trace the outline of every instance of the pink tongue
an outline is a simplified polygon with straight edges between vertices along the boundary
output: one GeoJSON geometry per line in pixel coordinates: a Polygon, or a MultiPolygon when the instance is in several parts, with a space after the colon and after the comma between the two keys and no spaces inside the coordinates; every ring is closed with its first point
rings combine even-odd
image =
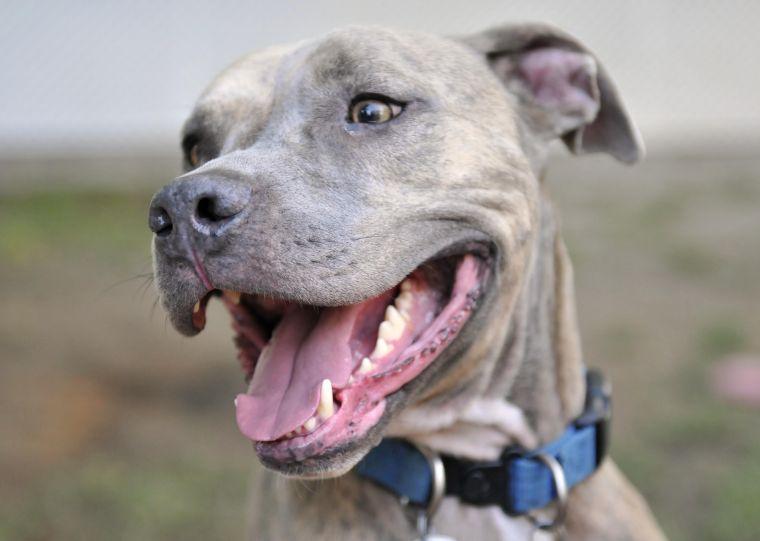
{"type": "Polygon", "coordinates": [[[334,387],[344,387],[355,366],[374,341],[370,336],[357,336],[363,334],[357,324],[373,320],[375,331],[382,318],[383,309],[391,300],[390,292],[360,304],[341,307],[322,309],[320,313],[315,308],[290,305],[277,326],[271,340],[259,358],[248,393],[239,395],[236,401],[236,415],[239,428],[244,435],[255,441],[273,441],[299,427],[315,414],[320,397],[321,382],[325,379],[330,379],[334,387]],[[368,311],[377,312],[377,318],[369,317],[368,311]]]}

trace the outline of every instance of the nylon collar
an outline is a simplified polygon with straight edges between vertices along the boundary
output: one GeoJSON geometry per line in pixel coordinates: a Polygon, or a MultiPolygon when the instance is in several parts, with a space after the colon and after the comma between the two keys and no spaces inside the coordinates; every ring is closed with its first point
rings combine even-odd
{"type": "MultiPolygon", "coordinates": [[[[586,376],[587,387],[584,411],[558,438],[535,450],[527,450],[514,446],[506,448],[499,459],[492,461],[471,461],[441,454],[445,475],[445,494],[458,497],[463,503],[478,506],[498,505],[508,515],[526,515],[535,510],[543,508],[557,499],[557,479],[546,459],[554,459],[560,465],[568,490],[595,473],[607,453],[609,444],[609,428],[611,416],[611,395],[609,387],[599,371],[589,370],[586,376]]],[[[356,467],[356,472],[399,497],[402,501],[423,508],[429,504],[433,490],[433,473],[426,455],[411,443],[402,439],[386,438],[366,455],[356,467]]]]}

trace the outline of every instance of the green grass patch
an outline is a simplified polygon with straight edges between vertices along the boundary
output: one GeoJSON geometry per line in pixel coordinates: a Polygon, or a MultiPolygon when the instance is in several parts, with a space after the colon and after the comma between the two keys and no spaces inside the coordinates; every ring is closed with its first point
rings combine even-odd
{"type": "Polygon", "coordinates": [[[131,464],[114,457],[98,457],[80,466],[55,476],[27,497],[0,510],[0,532],[15,540],[49,539],[66,540],[101,539],[123,540],[230,539],[241,538],[243,533],[247,478],[235,470],[185,459],[170,463],[150,464],[131,464]]]}
{"type": "Polygon", "coordinates": [[[88,192],[52,192],[0,198],[0,259],[8,263],[20,266],[36,264],[61,257],[103,258],[112,261],[120,261],[142,251],[148,257],[151,236],[147,226],[148,195],[88,192]]]}
{"type": "Polygon", "coordinates": [[[740,351],[746,347],[748,340],[746,333],[741,325],[736,322],[729,320],[716,321],[706,326],[700,331],[697,344],[699,356],[702,360],[710,361],[726,355],[740,351]]]}
{"type": "Polygon", "coordinates": [[[693,245],[681,244],[672,246],[663,249],[663,256],[667,265],[670,270],[680,276],[691,278],[705,277],[719,268],[719,260],[714,256],[700,247],[693,245]]]}
{"type": "Polygon", "coordinates": [[[711,520],[706,522],[706,530],[704,539],[719,541],[727,540],[738,541],[757,541],[760,530],[760,463],[758,459],[760,448],[756,448],[754,453],[745,460],[738,463],[734,463],[730,471],[726,472],[714,488],[714,492],[712,496],[712,506],[714,510],[711,514],[711,520]]]}

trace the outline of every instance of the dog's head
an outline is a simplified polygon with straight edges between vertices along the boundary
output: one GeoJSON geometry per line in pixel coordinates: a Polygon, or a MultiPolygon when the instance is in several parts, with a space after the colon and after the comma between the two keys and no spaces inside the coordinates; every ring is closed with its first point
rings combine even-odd
{"type": "Polygon", "coordinates": [[[640,144],[611,83],[596,60],[577,41],[547,26],[524,25],[504,27],[468,38],[454,39],[357,27],[336,31],[322,39],[248,55],[221,74],[204,93],[185,127],[183,144],[187,172],[155,194],[150,210],[156,277],[163,303],[176,329],[190,336],[203,329],[207,299],[218,294],[231,311],[240,360],[250,387],[236,399],[238,424],[267,466],[292,475],[338,474],[353,466],[382,435],[383,428],[400,408],[473,381],[484,358],[493,357],[525,272],[536,229],[539,185],[535,174],[550,142],[561,137],[573,152],[605,151],[626,162],[638,158],[640,144]]]}

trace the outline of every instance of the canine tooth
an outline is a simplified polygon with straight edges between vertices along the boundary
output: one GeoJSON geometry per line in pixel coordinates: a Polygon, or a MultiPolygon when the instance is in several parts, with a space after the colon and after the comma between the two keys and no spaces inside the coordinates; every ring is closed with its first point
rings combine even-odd
{"type": "Polygon", "coordinates": [[[389,352],[391,351],[391,347],[388,344],[384,338],[378,338],[375,349],[370,356],[376,358],[385,356],[389,352]]]}
{"type": "Polygon", "coordinates": [[[406,279],[400,284],[400,288],[402,292],[406,292],[411,290],[412,286],[410,279],[406,279]]]}
{"type": "Polygon", "coordinates": [[[367,373],[373,370],[374,369],[374,365],[371,360],[367,357],[363,357],[359,370],[359,373],[367,373]]]}
{"type": "Polygon", "coordinates": [[[303,427],[304,427],[306,431],[310,432],[315,429],[317,423],[317,419],[315,417],[311,417],[304,423],[303,427]]]}
{"type": "Polygon", "coordinates": [[[327,419],[332,416],[334,412],[333,399],[333,394],[331,381],[328,378],[322,381],[320,399],[317,412],[322,419],[327,419]]]}
{"type": "Polygon", "coordinates": [[[401,329],[402,331],[406,324],[407,318],[399,312],[399,310],[394,305],[389,305],[386,309],[385,316],[385,320],[389,321],[393,326],[401,329]]]}
{"type": "Polygon", "coordinates": [[[200,310],[200,301],[196,302],[193,308],[193,312],[194,314],[199,312],[200,310]]]}
{"type": "Polygon", "coordinates": [[[234,400],[234,404],[236,408],[238,404],[238,399],[237,396],[234,400]]]}
{"type": "Polygon", "coordinates": [[[226,293],[229,298],[234,302],[232,303],[238,304],[240,303],[241,293],[237,291],[226,290],[226,293]]]}

